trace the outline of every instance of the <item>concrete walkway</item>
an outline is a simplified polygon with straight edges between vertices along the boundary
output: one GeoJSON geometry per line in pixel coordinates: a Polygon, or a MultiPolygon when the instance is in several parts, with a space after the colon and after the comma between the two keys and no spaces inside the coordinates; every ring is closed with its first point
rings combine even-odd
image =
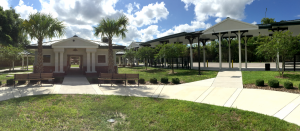
{"type": "Polygon", "coordinates": [[[100,88],[97,84],[89,84],[86,78],[81,76],[66,76],[64,80],[63,84],[49,85],[45,84],[41,87],[34,85],[29,85],[29,87],[19,86],[17,88],[9,87],[4,87],[0,88],[0,101],[25,96],[47,94],[88,94],[111,95],[133,96],[142,97],[149,97],[169,99],[176,99],[209,104],[240,109],[244,110],[251,111],[276,117],[295,124],[300,125],[300,95],[296,94],[274,91],[254,89],[243,89],[241,71],[220,71],[216,78],[207,79],[205,80],[188,83],[177,85],[142,85],[139,87],[136,85],[132,85],[124,87],[123,85],[113,85],[111,88],[110,84],[101,84],[100,88]]]}

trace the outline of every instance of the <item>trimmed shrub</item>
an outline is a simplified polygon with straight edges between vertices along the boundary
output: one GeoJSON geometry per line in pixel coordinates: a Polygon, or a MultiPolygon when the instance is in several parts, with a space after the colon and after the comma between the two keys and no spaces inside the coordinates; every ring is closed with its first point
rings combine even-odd
{"type": "Polygon", "coordinates": [[[135,80],[128,80],[128,83],[135,83],[135,80]]]}
{"type": "Polygon", "coordinates": [[[279,81],[274,79],[273,80],[269,80],[268,83],[268,85],[271,87],[275,87],[273,88],[279,87],[279,81]]]}
{"type": "Polygon", "coordinates": [[[264,80],[260,79],[256,80],[256,86],[264,86],[264,80]]]}
{"type": "Polygon", "coordinates": [[[139,79],[139,83],[145,83],[145,79],[141,78],[139,79]]]}
{"type": "Polygon", "coordinates": [[[180,82],[179,78],[172,78],[172,83],[177,84],[181,83],[180,82]]]}
{"type": "Polygon", "coordinates": [[[284,82],[284,87],[287,89],[292,89],[293,87],[293,83],[289,81],[285,81],[287,82],[284,82]]]}
{"type": "Polygon", "coordinates": [[[150,83],[157,83],[157,79],[155,78],[151,78],[150,81],[150,83]]]}
{"type": "Polygon", "coordinates": [[[300,85],[299,83],[298,88],[300,91],[300,85]]]}
{"type": "Polygon", "coordinates": [[[0,81],[0,86],[2,86],[2,81],[0,81]]]}
{"type": "Polygon", "coordinates": [[[6,83],[8,85],[13,85],[14,83],[14,79],[8,79],[6,83]]]}
{"type": "Polygon", "coordinates": [[[24,84],[27,82],[25,80],[22,80],[18,81],[18,83],[19,85],[24,84]]]}
{"type": "Polygon", "coordinates": [[[161,83],[168,83],[168,78],[166,76],[165,78],[161,78],[161,83]]]}

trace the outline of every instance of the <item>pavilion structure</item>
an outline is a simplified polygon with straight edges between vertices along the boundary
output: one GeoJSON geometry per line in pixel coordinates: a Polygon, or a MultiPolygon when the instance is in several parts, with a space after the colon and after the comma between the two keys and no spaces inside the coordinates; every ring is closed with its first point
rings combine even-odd
{"type": "MultiPolygon", "coordinates": [[[[242,70],[241,41],[245,41],[245,67],[247,70],[247,44],[248,38],[261,35],[266,36],[271,36],[276,31],[283,31],[288,30],[292,32],[293,36],[297,36],[300,32],[300,20],[294,20],[290,21],[278,22],[270,24],[252,24],[233,19],[228,17],[224,20],[213,26],[205,30],[193,32],[183,32],[166,36],[145,42],[139,45],[144,46],[149,46],[154,47],[157,45],[163,43],[160,41],[164,41],[168,43],[174,43],[191,44],[198,43],[198,55],[200,56],[200,43],[202,43],[203,47],[203,60],[204,64],[203,67],[205,67],[205,46],[207,42],[212,41],[219,40],[219,69],[222,70],[222,48],[221,48],[223,39],[227,40],[229,47],[229,67],[230,69],[231,57],[231,53],[230,46],[231,40],[235,38],[238,39],[239,64],[239,70],[242,70]]],[[[190,64],[193,68],[193,57],[192,46],[190,46],[190,64]]],[[[279,62],[279,53],[277,56],[277,65],[279,62]]],[[[200,57],[199,58],[199,67],[198,65],[200,75],[200,57]]],[[[278,68],[278,66],[275,67],[278,68]]]]}

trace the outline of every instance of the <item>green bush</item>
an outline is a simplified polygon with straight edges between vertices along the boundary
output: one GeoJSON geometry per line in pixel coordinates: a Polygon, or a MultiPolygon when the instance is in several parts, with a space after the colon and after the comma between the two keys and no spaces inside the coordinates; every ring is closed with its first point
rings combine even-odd
{"type": "Polygon", "coordinates": [[[2,81],[0,81],[0,87],[2,85],[2,81]]]}
{"type": "Polygon", "coordinates": [[[145,83],[145,79],[141,78],[139,79],[139,83],[145,84],[143,83],[145,83]]]}
{"type": "Polygon", "coordinates": [[[135,83],[135,80],[128,80],[128,83],[135,83]]]}
{"type": "Polygon", "coordinates": [[[284,82],[284,87],[287,89],[292,89],[293,87],[293,83],[289,81],[285,81],[287,82],[284,82]]]}
{"type": "Polygon", "coordinates": [[[279,81],[274,79],[273,80],[269,80],[268,83],[268,85],[271,87],[275,87],[273,88],[279,87],[279,81]]]}
{"type": "Polygon", "coordinates": [[[14,83],[14,79],[8,79],[6,83],[8,85],[13,85],[14,83]]]}
{"type": "Polygon", "coordinates": [[[17,82],[19,83],[17,84],[21,85],[26,83],[26,81],[25,80],[21,80],[17,82]]]}
{"type": "Polygon", "coordinates": [[[168,78],[166,76],[165,78],[161,78],[161,83],[168,83],[168,78]]]}
{"type": "Polygon", "coordinates": [[[256,86],[264,86],[264,80],[260,79],[256,80],[256,86]]]}
{"type": "Polygon", "coordinates": [[[298,88],[300,91],[300,82],[298,88]]]}
{"type": "Polygon", "coordinates": [[[150,81],[150,83],[157,83],[157,79],[155,78],[151,78],[150,81]]]}
{"type": "Polygon", "coordinates": [[[179,78],[172,78],[172,83],[177,84],[181,83],[180,82],[179,78]]]}

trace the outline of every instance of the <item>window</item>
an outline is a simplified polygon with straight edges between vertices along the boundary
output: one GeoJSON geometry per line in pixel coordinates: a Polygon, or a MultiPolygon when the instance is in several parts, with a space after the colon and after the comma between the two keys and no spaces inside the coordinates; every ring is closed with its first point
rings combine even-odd
{"type": "Polygon", "coordinates": [[[106,63],[105,55],[98,55],[98,63],[106,63]]]}
{"type": "Polygon", "coordinates": [[[50,63],[50,55],[43,55],[43,63],[50,63]]]}

